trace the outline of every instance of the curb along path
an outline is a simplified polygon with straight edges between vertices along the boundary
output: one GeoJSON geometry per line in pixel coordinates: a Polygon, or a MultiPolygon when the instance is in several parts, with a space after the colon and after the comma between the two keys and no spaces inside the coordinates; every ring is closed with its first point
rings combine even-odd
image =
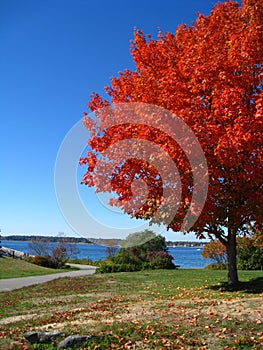
{"type": "Polygon", "coordinates": [[[36,276],[32,276],[19,278],[1,279],[0,282],[0,292],[4,292],[29,286],[43,283],[56,279],[66,277],[77,277],[81,276],[94,274],[96,270],[95,266],[88,265],[68,264],[69,265],[73,267],[79,268],[79,270],[67,272],[58,273],[46,275],[36,276]]]}

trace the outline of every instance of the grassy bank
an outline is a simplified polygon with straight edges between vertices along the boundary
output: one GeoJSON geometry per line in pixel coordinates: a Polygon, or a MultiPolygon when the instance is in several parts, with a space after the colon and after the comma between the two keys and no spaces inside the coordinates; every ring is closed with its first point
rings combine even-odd
{"type": "Polygon", "coordinates": [[[87,334],[93,336],[81,349],[197,349],[201,350],[236,349],[261,349],[263,345],[262,321],[263,317],[263,275],[261,271],[256,272],[240,271],[240,278],[242,282],[238,291],[226,291],[224,283],[226,279],[226,271],[186,270],[169,271],[148,271],[132,273],[122,273],[88,276],[74,279],[66,278],[47,283],[0,294],[1,312],[0,327],[0,349],[57,349],[57,345],[28,345],[22,336],[25,331],[63,331],[66,335],[87,334]]]}
{"type": "Polygon", "coordinates": [[[42,275],[55,273],[68,271],[69,270],[74,270],[72,269],[52,269],[43,267],[27,262],[23,260],[10,258],[8,257],[1,257],[0,260],[0,279],[13,278],[21,277],[32,276],[42,275]]]}

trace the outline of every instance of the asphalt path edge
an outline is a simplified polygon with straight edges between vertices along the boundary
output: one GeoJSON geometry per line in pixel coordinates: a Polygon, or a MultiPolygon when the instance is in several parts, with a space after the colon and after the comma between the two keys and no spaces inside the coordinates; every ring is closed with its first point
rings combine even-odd
{"type": "Polygon", "coordinates": [[[25,287],[37,284],[48,282],[59,278],[68,277],[76,277],[88,275],[91,275],[95,273],[97,267],[90,265],[68,264],[73,267],[78,268],[78,270],[51,274],[47,275],[35,276],[31,276],[18,278],[2,279],[0,281],[0,292],[6,292],[25,287]]]}

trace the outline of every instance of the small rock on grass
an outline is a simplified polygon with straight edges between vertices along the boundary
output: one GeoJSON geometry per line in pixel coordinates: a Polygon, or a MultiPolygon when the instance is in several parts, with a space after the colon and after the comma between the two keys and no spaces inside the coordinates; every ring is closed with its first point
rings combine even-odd
{"type": "Polygon", "coordinates": [[[26,332],[24,335],[25,339],[29,341],[32,344],[45,343],[49,343],[53,341],[58,337],[64,335],[60,332],[53,331],[55,332],[26,332]]]}
{"type": "Polygon", "coordinates": [[[59,343],[58,348],[64,349],[73,347],[90,339],[91,339],[91,336],[69,336],[59,343]]]}

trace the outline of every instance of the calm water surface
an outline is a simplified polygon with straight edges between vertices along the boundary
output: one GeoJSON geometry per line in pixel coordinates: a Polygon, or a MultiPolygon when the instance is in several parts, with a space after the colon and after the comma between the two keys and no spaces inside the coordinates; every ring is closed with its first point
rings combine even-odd
{"type": "MultiPolygon", "coordinates": [[[[168,247],[169,254],[173,255],[174,261],[173,259],[174,264],[178,265],[182,268],[202,268],[211,262],[208,260],[203,258],[201,254],[203,249],[184,247],[168,247]]],[[[77,258],[81,259],[84,258],[90,259],[94,261],[96,260],[105,259],[107,255],[106,248],[107,247],[99,245],[81,244],[73,244],[75,248],[76,246],[77,254],[71,258],[77,258]]],[[[29,248],[28,241],[2,241],[1,245],[5,247],[20,251],[27,253],[32,253],[29,248]]],[[[57,243],[50,243],[50,248],[52,249],[56,247],[57,243]]]]}

